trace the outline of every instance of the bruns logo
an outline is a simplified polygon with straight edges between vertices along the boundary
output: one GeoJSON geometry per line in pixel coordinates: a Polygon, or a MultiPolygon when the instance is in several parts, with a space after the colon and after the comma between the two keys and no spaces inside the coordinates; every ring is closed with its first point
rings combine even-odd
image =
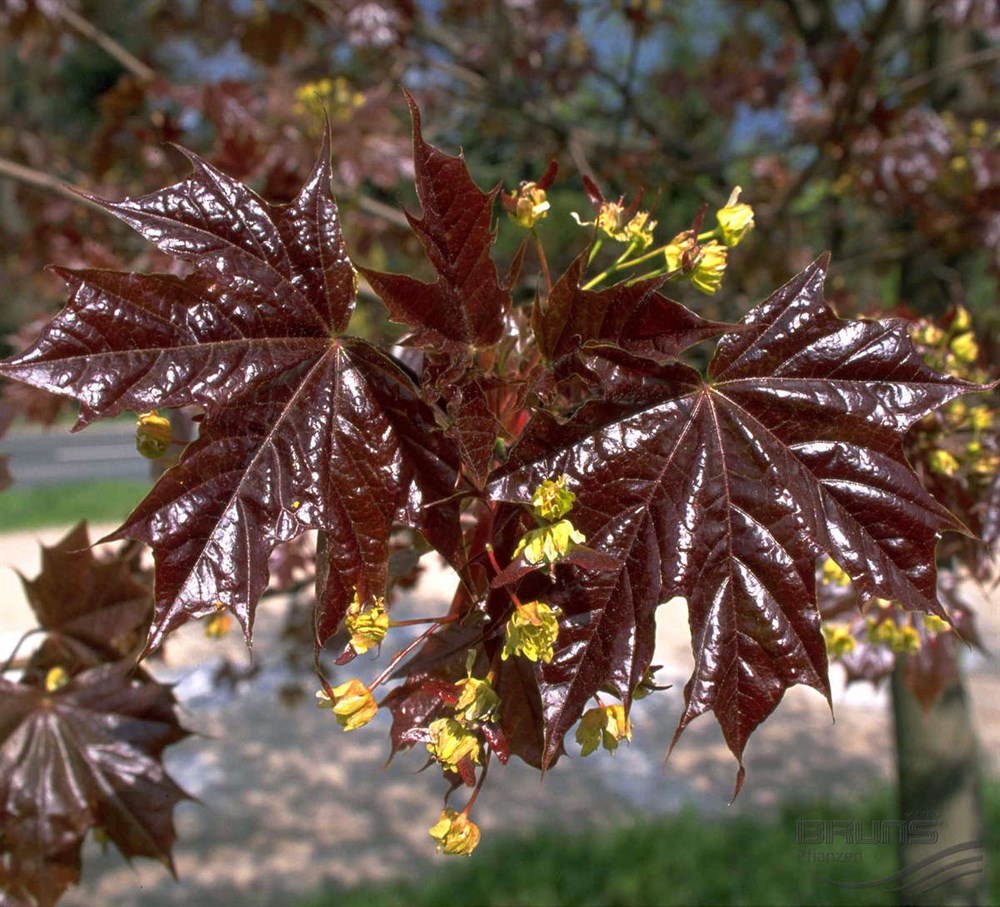
{"type": "Polygon", "coordinates": [[[800,845],[838,845],[897,844],[911,843],[932,845],[938,842],[937,820],[930,819],[843,820],[815,820],[804,819],[796,821],[796,843],[800,845]]]}

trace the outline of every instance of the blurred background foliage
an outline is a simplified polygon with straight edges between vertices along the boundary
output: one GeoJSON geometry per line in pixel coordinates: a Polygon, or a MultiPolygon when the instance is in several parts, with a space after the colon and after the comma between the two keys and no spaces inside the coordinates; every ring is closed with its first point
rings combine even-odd
{"type": "MultiPolygon", "coordinates": [[[[758,229],[733,258],[722,292],[709,300],[681,286],[673,294],[710,317],[735,317],[826,248],[834,254],[829,296],[844,314],[879,310],[939,314],[959,302],[972,310],[987,363],[998,360],[997,274],[1000,268],[1000,9],[994,0],[705,0],[699,2],[554,0],[133,0],[0,0],[0,260],[4,285],[0,332],[10,335],[63,302],[61,283],[43,265],[171,269],[178,267],[73,193],[71,187],[105,197],[142,194],[183,176],[188,165],[168,144],[186,145],[273,201],[290,200],[313,162],[324,108],[331,118],[336,187],[351,251],[360,262],[379,268],[404,268],[424,260],[398,206],[414,207],[407,112],[400,88],[412,90],[423,109],[427,139],[464,154],[482,186],[539,178],[551,158],[562,168],[550,194],[553,211],[540,228],[554,269],[564,267],[589,238],[568,213],[590,214],[580,175],[594,177],[609,198],[645,192],[662,243],[688,225],[702,202],[718,208],[737,183],[757,212],[758,229]]],[[[354,326],[370,334],[384,329],[380,307],[363,303],[354,326]]],[[[504,219],[499,225],[500,264],[512,257],[520,232],[504,219]]],[[[528,299],[539,277],[530,256],[522,275],[528,299]]],[[[34,330],[9,341],[19,348],[34,330]]]]}

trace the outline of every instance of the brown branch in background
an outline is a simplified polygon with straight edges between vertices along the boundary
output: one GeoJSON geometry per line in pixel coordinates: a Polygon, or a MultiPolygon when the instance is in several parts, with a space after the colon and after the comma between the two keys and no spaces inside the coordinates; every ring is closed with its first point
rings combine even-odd
{"type": "Polygon", "coordinates": [[[903,81],[896,87],[896,91],[901,95],[909,94],[932,82],[940,76],[953,75],[966,70],[976,68],[1000,59],[1000,45],[989,47],[954,58],[938,66],[903,81]]]}
{"type": "Polygon", "coordinates": [[[62,5],[59,10],[59,18],[69,27],[79,34],[95,43],[141,81],[150,82],[157,78],[156,72],[133,55],[118,42],[66,5],[62,5]]]}
{"type": "Polygon", "coordinates": [[[21,182],[62,196],[72,201],[89,206],[97,210],[103,210],[100,206],[86,198],[79,189],[45,172],[0,157],[0,176],[6,176],[21,182]]]}

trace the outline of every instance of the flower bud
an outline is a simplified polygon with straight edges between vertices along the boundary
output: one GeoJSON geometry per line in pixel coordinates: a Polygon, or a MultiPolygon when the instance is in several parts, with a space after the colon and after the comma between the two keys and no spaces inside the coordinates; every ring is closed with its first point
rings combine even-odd
{"type": "Polygon", "coordinates": [[[137,416],[136,441],[136,449],[144,457],[151,459],[158,459],[166,454],[172,439],[172,429],[169,420],[159,415],[155,410],[137,416]]]}
{"type": "Polygon", "coordinates": [[[68,684],[70,679],[68,672],[62,666],[56,666],[49,669],[45,678],[44,685],[46,693],[53,693],[59,690],[68,684]]]}
{"type": "Polygon", "coordinates": [[[524,228],[531,229],[541,220],[545,218],[551,206],[547,199],[546,191],[533,181],[528,181],[520,184],[517,190],[501,198],[502,203],[509,216],[515,223],[524,228]]]}
{"type": "Polygon", "coordinates": [[[717,231],[723,243],[729,247],[737,245],[754,226],[754,212],[751,206],[738,201],[742,187],[736,186],[724,207],[716,211],[719,226],[717,231]]]}
{"type": "Polygon", "coordinates": [[[232,618],[229,613],[222,611],[218,611],[210,615],[205,622],[204,629],[204,634],[206,638],[213,639],[220,639],[226,636],[230,632],[233,622],[232,618]]]}

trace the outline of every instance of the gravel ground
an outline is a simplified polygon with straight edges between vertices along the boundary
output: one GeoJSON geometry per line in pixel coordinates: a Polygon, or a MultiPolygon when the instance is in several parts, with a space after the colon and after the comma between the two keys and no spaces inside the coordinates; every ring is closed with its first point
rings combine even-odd
{"type": "MultiPolygon", "coordinates": [[[[275,598],[261,605],[256,624],[253,678],[220,692],[211,678],[226,658],[245,668],[252,664],[235,633],[221,641],[206,640],[199,626],[186,626],[168,645],[160,675],[176,682],[185,724],[199,735],[168,750],[167,769],[196,800],[177,808],[176,880],[158,863],[140,860],[132,866],[90,841],[85,849],[83,882],[62,901],[68,905],[284,905],[326,883],[345,885],[417,872],[451,859],[436,855],[427,831],[439,813],[444,785],[438,772],[417,773],[424,762],[417,753],[402,754],[386,767],[388,719],[380,714],[369,727],[346,734],[312,704],[315,680],[284,665],[279,638],[288,603],[275,598]],[[286,705],[289,687],[303,692],[298,705],[286,705]]],[[[624,822],[639,814],[672,812],[690,804],[706,815],[768,812],[789,797],[850,796],[892,778],[892,729],[887,693],[858,685],[846,691],[835,676],[835,725],[823,697],[802,687],[790,689],[774,716],[757,731],[746,750],[747,782],[735,805],[727,806],[737,769],[711,716],[695,721],[665,764],[664,757],[682,708],[682,688],[691,670],[690,640],[682,602],[660,608],[656,662],[665,666],[657,678],[675,686],[638,703],[633,713],[633,743],[616,754],[565,758],[543,778],[516,760],[492,773],[473,815],[485,834],[554,825],[579,830],[624,822]]],[[[32,577],[38,568],[37,540],[52,544],[60,531],[0,535],[0,655],[33,623],[11,566],[32,577]]],[[[1000,776],[1000,667],[996,659],[972,653],[966,657],[969,686],[987,773],[1000,776]]],[[[440,612],[449,595],[450,576],[431,562],[419,586],[400,602],[400,609],[423,615],[440,612]]],[[[993,652],[1000,652],[1000,619],[997,594],[966,583],[964,593],[978,611],[983,639],[993,652]]],[[[360,660],[337,676],[366,675],[373,667],[360,660]]]]}

